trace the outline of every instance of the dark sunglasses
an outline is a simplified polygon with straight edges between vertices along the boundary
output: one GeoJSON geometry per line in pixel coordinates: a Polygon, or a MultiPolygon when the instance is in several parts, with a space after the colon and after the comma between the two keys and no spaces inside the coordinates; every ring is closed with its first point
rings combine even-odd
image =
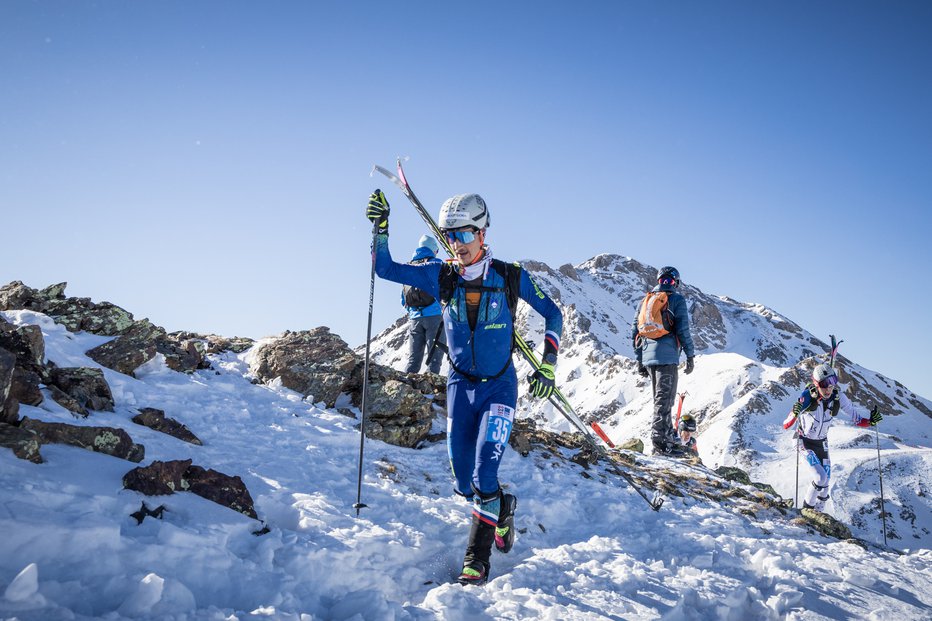
{"type": "Polygon", "coordinates": [[[450,244],[454,243],[454,241],[458,241],[461,243],[466,244],[470,243],[476,239],[476,231],[472,230],[447,230],[443,232],[445,237],[450,244]]]}

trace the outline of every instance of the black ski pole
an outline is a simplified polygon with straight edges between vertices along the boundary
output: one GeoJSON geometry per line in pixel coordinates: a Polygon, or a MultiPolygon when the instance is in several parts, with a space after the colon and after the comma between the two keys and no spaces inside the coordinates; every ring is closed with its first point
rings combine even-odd
{"type": "Polygon", "coordinates": [[[367,335],[362,385],[361,412],[360,439],[358,469],[357,492],[356,502],[353,506],[356,510],[356,517],[360,515],[360,509],[368,506],[361,502],[361,488],[365,434],[365,430],[369,376],[368,372],[370,356],[370,347],[372,326],[375,279],[375,257],[377,237],[379,228],[378,222],[374,222],[372,234],[372,258],[368,312],[367,335]]]}
{"type": "Polygon", "coordinates": [[[794,446],[796,454],[796,473],[794,493],[794,509],[798,507],[798,492],[799,470],[799,454],[800,452],[799,447],[800,441],[798,425],[798,417],[797,417],[794,435],[796,440],[794,446]]]}
{"type": "Polygon", "coordinates": [[[885,503],[883,487],[882,468],[880,456],[879,430],[876,424],[875,427],[875,435],[877,451],[878,469],[880,488],[881,510],[883,529],[884,545],[887,546],[887,533],[885,515],[885,503]]]}

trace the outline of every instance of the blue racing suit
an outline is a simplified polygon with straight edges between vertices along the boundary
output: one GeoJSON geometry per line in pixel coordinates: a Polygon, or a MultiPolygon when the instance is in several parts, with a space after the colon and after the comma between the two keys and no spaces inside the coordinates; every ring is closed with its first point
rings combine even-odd
{"type": "MultiPolygon", "coordinates": [[[[470,325],[466,301],[466,283],[455,272],[456,264],[448,262],[412,265],[394,262],[389,251],[387,234],[376,235],[374,255],[376,273],[386,280],[417,287],[442,300],[440,282],[457,281],[452,296],[443,308],[444,326],[451,365],[447,383],[448,450],[457,493],[470,498],[475,494],[486,498],[499,491],[498,470],[513,426],[517,399],[517,376],[511,360],[514,322],[507,300],[505,279],[492,266],[487,270],[481,284],[482,288],[474,325],[470,325]]],[[[562,314],[554,302],[540,290],[525,271],[521,270],[518,296],[545,318],[545,352],[557,353],[562,332],[562,314]]],[[[477,515],[479,519],[494,524],[498,512],[496,508],[487,515],[477,515]]]]}

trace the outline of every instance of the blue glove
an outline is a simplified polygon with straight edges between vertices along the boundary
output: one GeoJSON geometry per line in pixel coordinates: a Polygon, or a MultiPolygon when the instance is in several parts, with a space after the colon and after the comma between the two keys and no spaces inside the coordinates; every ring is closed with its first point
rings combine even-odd
{"type": "Polygon", "coordinates": [[[380,189],[376,189],[370,196],[366,213],[367,218],[372,222],[378,224],[378,234],[387,233],[388,225],[388,219],[390,212],[390,206],[384,194],[380,189]]]}
{"type": "Polygon", "coordinates": [[[539,398],[548,398],[552,395],[555,385],[554,367],[550,364],[544,363],[529,377],[531,394],[539,398]]]}

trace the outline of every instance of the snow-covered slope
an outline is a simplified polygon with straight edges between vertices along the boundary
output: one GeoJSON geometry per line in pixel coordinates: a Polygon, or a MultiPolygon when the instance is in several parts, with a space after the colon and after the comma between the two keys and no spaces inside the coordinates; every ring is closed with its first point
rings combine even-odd
{"type": "MultiPolygon", "coordinates": [[[[690,375],[680,374],[678,392],[685,392],[684,411],[694,414],[699,422],[699,449],[705,464],[742,467],[757,480],[769,482],[785,497],[794,498],[796,459],[791,434],[780,425],[807,381],[808,369],[829,350],[827,344],[789,319],[764,306],[707,294],[685,283],[680,290],[687,298],[697,353],[696,370],[690,375]]],[[[556,270],[535,261],[522,262],[538,283],[560,306],[564,314],[564,331],[557,373],[558,384],[583,419],[597,421],[616,443],[632,437],[648,438],[652,406],[649,382],[637,376],[630,335],[631,324],[642,296],[655,282],[656,269],[626,257],[605,254],[593,258],[577,266],[565,265],[556,270]]],[[[878,404],[885,416],[879,435],[885,485],[888,534],[897,547],[932,546],[932,503],[928,482],[932,476],[932,404],[897,382],[845,359],[843,345],[837,365],[845,392],[859,409],[878,404]]],[[[874,434],[838,423],[829,434],[835,491],[826,511],[854,527],[855,534],[874,541],[881,537],[878,468],[874,434]]],[[[373,348],[375,361],[400,368],[406,352],[403,318],[377,336],[373,348]]],[[[571,426],[546,403],[522,396],[519,411],[545,422],[555,430],[571,430],[571,426]]],[[[522,303],[519,309],[520,331],[528,341],[542,343],[543,322],[522,303]]],[[[518,377],[526,376],[531,368],[521,360],[518,377]]]]}
{"type": "MultiPolygon", "coordinates": [[[[702,498],[670,496],[659,513],[653,511],[625,485],[599,467],[587,470],[554,454],[509,452],[502,470],[503,481],[519,498],[517,544],[510,555],[493,555],[492,579],[486,588],[467,588],[448,583],[459,567],[468,528],[466,503],[452,493],[444,443],[413,451],[372,441],[366,443],[361,516],[354,512],[359,437],[352,417],[319,408],[284,388],[250,383],[250,351],[212,357],[213,368],[187,375],[170,371],[157,359],[139,370],[137,379],[104,369],[116,401],[116,412],[94,412],[88,420],[76,419],[48,398],[41,408],[24,406],[21,414],[43,420],[121,427],[146,446],[146,461],[184,458],[244,479],[269,532],[256,535],[262,524],[186,492],[151,499],[121,488],[121,476],[136,464],[73,447],[43,445],[44,464],[32,464],[0,451],[0,618],[30,621],[65,619],[421,619],[833,619],[838,618],[925,619],[932,604],[932,550],[919,548],[903,553],[821,537],[775,510],[743,511],[702,498]],[[190,445],[129,422],[137,406],[161,407],[204,440],[204,446],[190,445]],[[167,507],[162,519],[148,518],[140,525],[130,516],[143,502],[167,507]]],[[[42,314],[22,311],[3,313],[11,322],[41,325],[49,359],[61,365],[98,366],[82,353],[107,338],[67,332],[42,314]]]]}

